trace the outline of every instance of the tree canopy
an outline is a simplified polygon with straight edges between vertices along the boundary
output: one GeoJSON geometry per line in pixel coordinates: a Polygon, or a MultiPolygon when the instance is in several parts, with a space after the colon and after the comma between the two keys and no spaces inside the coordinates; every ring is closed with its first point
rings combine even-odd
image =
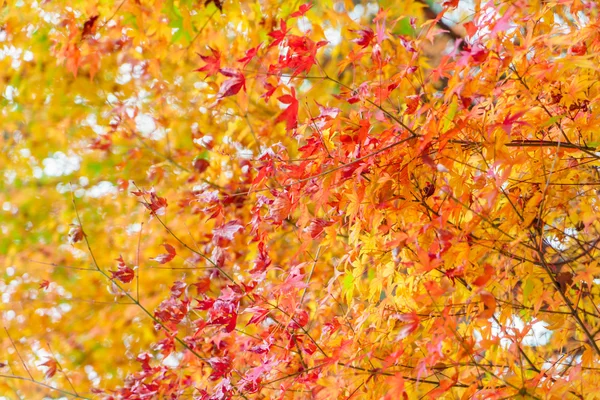
{"type": "Polygon", "coordinates": [[[189,0],[47,1],[0,1],[0,63],[1,93],[0,266],[1,317],[0,398],[225,399],[589,398],[599,384],[600,335],[600,202],[600,18],[596,1],[361,1],[189,0]]]}

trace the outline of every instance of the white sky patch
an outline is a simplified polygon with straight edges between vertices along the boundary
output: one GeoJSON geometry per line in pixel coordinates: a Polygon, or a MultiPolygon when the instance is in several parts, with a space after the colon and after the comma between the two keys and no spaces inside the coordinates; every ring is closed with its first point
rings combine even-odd
{"type": "Polygon", "coordinates": [[[338,28],[329,27],[324,30],[324,34],[326,39],[329,43],[328,45],[332,47],[334,47],[340,44],[342,40],[341,30],[338,26],[338,28]]]}
{"type": "Polygon", "coordinates": [[[95,371],[93,366],[91,365],[87,365],[84,367],[84,371],[86,372],[88,380],[90,380],[94,386],[98,386],[100,383],[101,379],[97,372],[95,371]]]}
{"type": "Polygon", "coordinates": [[[175,368],[179,366],[182,356],[180,353],[171,353],[171,354],[162,360],[162,364],[166,366],[171,368],[175,368]]]}
{"type": "Polygon", "coordinates": [[[14,99],[18,94],[18,89],[10,85],[7,85],[4,91],[3,96],[3,97],[11,103],[12,103],[14,99]]]}
{"type": "Polygon", "coordinates": [[[301,85],[298,90],[304,93],[309,91],[312,87],[313,86],[309,79],[305,79],[301,85]]]}
{"type": "Polygon", "coordinates": [[[24,52],[23,56],[23,60],[27,62],[33,61],[34,57],[34,53],[28,50],[24,52]]]}
{"type": "Polygon", "coordinates": [[[363,16],[365,12],[365,8],[363,5],[359,4],[357,5],[356,5],[352,11],[348,12],[348,16],[354,21],[356,22],[360,22],[361,17],[363,16]]]}
{"type": "Polygon", "coordinates": [[[566,250],[568,248],[568,244],[572,239],[577,237],[578,231],[574,228],[567,228],[563,231],[567,236],[561,239],[554,236],[547,238],[548,242],[555,250],[562,251],[566,250]]]}
{"type": "Polygon", "coordinates": [[[242,159],[252,159],[253,157],[253,152],[252,150],[245,147],[240,143],[232,140],[231,139],[230,137],[225,137],[223,141],[224,143],[233,146],[236,150],[237,152],[237,156],[242,159]]]}
{"type": "Polygon", "coordinates": [[[475,6],[473,0],[460,0],[456,8],[447,11],[442,18],[443,22],[452,27],[454,25],[458,24],[463,23],[469,20],[475,11],[475,6]]]}
{"type": "Polygon", "coordinates": [[[135,123],[137,129],[143,137],[153,140],[159,140],[165,138],[165,130],[161,127],[157,126],[156,122],[152,116],[148,114],[140,114],[135,117],[135,123]]]}
{"type": "Polygon", "coordinates": [[[80,169],[81,162],[81,158],[76,155],[72,155],[68,156],[61,152],[56,152],[50,157],[46,158],[41,162],[44,166],[43,173],[48,176],[55,177],[69,175],[80,169]]]}
{"type": "Polygon", "coordinates": [[[86,118],[82,125],[86,126],[86,125],[90,127],[96,134],[104,134],[106,131],[106,129],[97,123],[97,116],[94,114],[89,114],[86,118]]]}
{"type": "Polygon", "coordinates": [[[116,79],[116,83],[122,85],[123,85],[129,82],[134,77],[132,76],[133,66],[129,63],[124,63],[119,66],[118,73],[118,75],[116,79]]]}
{"type": "Polygon", "coordinates": [[[312,28],[312,24],[309,19],[305,16],[302,16],[297,19],[297,23],[299,30],[305,33],[311,30],[312,28]]]}
{"type": "MultiPolygon", "coordinates": [[[[525,329],[525,324],[519,316],[512,314],[514,315],[505,322],[501,328],[493,319],[491,320],[492,326],[492,337],[500,337],[500,345],[504,348],[510,347],[508,346],[516,340],[512,337],[521,337],[522,333],[525,329]]],[[[547,323],[543,321],[538,321],[531,324],[531,328],[523,338],[520,343],[524,346],[533,347],[546,345],[549,341],[553,332],[547,329],[546,330],[547,323]]]]}
{"type": "Polygon", "coordinates": [[[127,234],[131,236],[141,231],[142,226],[141,223],[135,223],[127,226],[126,231],[127,234]]]}
{"type": "Polygon", "coordinates": [[[107,181],[102,181],[97,184],[89,188],[85,193],[86,196],[93,198],[98,198],[103,197],[109,195],[113,195],[117,193],[117,189],[111,182],[107,181]]]}
{"type": "Polygon", "coordinates": [[[214,140],[213,136],[209,135],[204,135],[203,137],[194,139],[193,142],[199,145],[204,147],[208,147],[212,144],[214,140]]]}

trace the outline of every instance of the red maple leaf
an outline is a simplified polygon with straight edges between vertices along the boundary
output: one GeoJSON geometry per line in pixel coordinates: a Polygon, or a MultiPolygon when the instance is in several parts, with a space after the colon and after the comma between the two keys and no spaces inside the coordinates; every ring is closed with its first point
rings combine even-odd
{"type": "Polygon", "coordinates": [[[299,11],[294,12],[289,16],[293,18],[295,17],[304,16],[313,6],[314,5],[310,3],[306,3],[301,5],[300,6],[298,10],[299,11]]]}
{"type": "Polygon", "coordinates": [[[269,256],[264,242],[260,241],[258,245],[259,254],[254,261],[255,265],[253,269],[249,272],[253,274],[258,274],[264,272],[271,265],[272,261],[269,256]]]}
{"type": "Polygon", "coordinates": [[[228,357],[211,357],[208,361],[212,369],[212,372],[209,379],[215,380],[219,378],[227,376],[230,372],[232,368],[231,361],[228,357]]]}
{"type": "Polygon", "coordinates": [[[528,123],[523,121],[519,121],[519,119],[527,112],[525,111],[520,111],[513,114],[511,115],[510,113],[506,116],[504,120],[500,125],[500,126],[506,133],[510,135],[513,125],[528,125],[528,123]]]}
{"type": "Polygon", "coordinates": [[[146,195],[150,195],[150,200],[149,202],[145,200],[141,202],[147,209],[151,211],[151,215],[163,215],[168,204],[166,199],[158,196],[153,189],[151,191],[147,191],[143,190],[139,191],[132,191],[131,193],[136,196],[140,197],[144,197],[146,195]]]}
{"type": "Polygon", "coordinates": [[[350,30],[350,32],[355,32],[358,34],[358,38],[351,40],[356,43],[360,46],[364,48],[370,45],[373,40],[375,36],[375,35],[374,31],[370,28],[366,28],[358,30],[350,30]]]}
{"type": "Polygon", "coordinates": [[[94,15],[89,18],[84,24],[81,38],[83,39],[95,33],[97,24],[96,23],[99,17],[99,15],[94,15]]]}
{"type": "Polygon", "coordinates": [[[176,251],[174,247],[169,244],[165,243],[163,245],[167,251],[167,253],[163,254],[162,254],[150,259],[159,262],[160,264],[164,264],[171,261],[175,256],[176,255],[176,251]]]}
{"type": "Polygon", "coordinates": [[[273,31],[269,33],[269,36],[273,38],[274,40],[269,46],[269,47],[273,47],[278,45],[282,42],[289,31],[287,28],[286,22],[282,19],[281,21],[280,19],[280,29],[278,30],[273,30],[273,31]]]}
{"type": "Polygon", "coordinates": [[[245,77],[239,70],[230,68],[222,68],[219,72],[225,76],[229,77],[231,79],[228,79],[222,83],[217,97],[219,99],[237,94],[242,88],[246,89],[245,84],[245,77]]]}
{"type": "Polygon", "coordinates": [[[262,307],[255,306],[253,307],[249,307],[244,311],[253,313],[253,315],[250,319],[246,325],[246,326],[252,324],[258,324],[265,320],[270,312],[271,311],[262,307]]]}
{"type": "Polygon", "coordinates": [[[276,118],[276,122],[286,121],[286,126],[287,130],[292,130],[297,126],[298,104],[299,104],[296,98],[295,90],[292,86],[291,90],[291,94],[283,95],[278,98],[279,101],[285,104],[289,104],[289,106],[276,118]]]}
{"type": "Polygon", "coordinates": [[[58,366],[58,365],[57,361],[53,358],[49,358],[48,356],[48,360],[40,365],[41,366],[47,367],[47,369],[45,373],[45,378],[48,379],[52,377],[56,374],[58,366]]]}
{"type": "Polygon", "coordinates": [[[292,76],[296,76],[302,72],[308,72],[316,62],[316,53],[318,49],[326,45],[329,42],[323,41],[315,42],[305,36],[289,35],[288,40],[289,52],[280,61],[279,68],[289,68],[294,71],[292,76]]]}
{"type": "Polygon", "coordinates": [[[199,53],[198,54],[201,58],[206,64],[202,67],[195,70],[197,72],[206,72],[206,77],[214,75],[219,72],[220,68],[220,52],[210,47],[208,48],[212,51],[212,55],[207,55],[205,56],[199,53]]]}
{"type": "Polygon", "coordinates": [[[223,0],[206,0],[204,4],[207,6],[211,3],[213,3],[222,13],[223,9],[222,8],[223,4],[223,0]]]}
{"type": "Polygon", "coordinates": [[[121,255],[116,261],[118,262],[118,267],[117,271],[111,271],[112,277],[117,279],[124,283],[129,283],[134,279],[135,275],[133,269],[127,266],[123,259],[121,255]]]}
{"type": "Polygon", "coordinates": [[[49,288],[50,282],[48,280],[44,280],[40,282],[39,288],[42,289],[46,290],[49,288]]]}
{"type": "Polygon", "coordinates": [[[75,225],[73,224],[68,234],[68,240],[70,244],[73,244],[81,241],[85,237],[87,236],[82,229],[83,228],[79,225],[75,225]]]}
{"type": "Polygon", "coordinates": [[[239,231],[244,229],[243,225],[240,224],[238,220],[234,220],[227,223],[217,228],[213,229],[213,241],[222,246],[223,245],[233,240],[235,234],[239,231]]]}
{"type": "Polygon", "coordinates": [[[459,0],[445,0],[443,4],[444,7],[452,8],[456,8],[458,6],[459,2],[459,0]]]}
{"type": "Polygon", "coordinates": [[[276,197],[271,205],[269,209],[269,214],[268,218],[273,220],[277,224],[281,224],[283,220],[289,216],[291,209],[292,203],[289,197],[286,193],[282,193],[282,194],[276,197]]]}
{"type": "Polygon", "coordinates": [[[402,322],[407,323],[401,327],[397,333],[396,340],[401,340],[405,338],[410,334],[416,330],[417,330],[420,324],[420,319],[414,311],[410,313],[400,314],[395,314],[393,317],[402,322]]]}
{"type": "Polygon", "coordinates": [[[265,102],[268,102],[270,98],[273,94],[277,88],[277,86],[274,86],[268,82],[266,82],[264,86],[267,90],[261,97],[265,99],[265,102]]]}
{"type": "Polygon", "coordinates": [[[244,68],[245,68],[250,61],[257,55],[258,51],[262,45],[262,43],[257,46],[248,50],[245,52],[245,56],[237,60],[237,61],[242,63],[244,68]]]}

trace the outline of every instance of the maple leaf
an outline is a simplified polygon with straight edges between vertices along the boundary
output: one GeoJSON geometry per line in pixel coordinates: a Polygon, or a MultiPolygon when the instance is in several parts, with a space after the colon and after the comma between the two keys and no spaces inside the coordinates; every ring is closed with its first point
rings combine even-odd
{"type": "Polygon", "coordinates": [[[233,240],[236,233],[240,231],[243,231],[244,227],[238,220],[234,220],[229,222],[214,229],[213,230],[213,240],[217,243],[222,245],[229,242],[233,240]]]}
{"type": "Polygon", "coordinates": [[[516,113],[511,115],[510,112],[499,125],[506,133],[510,135],[513,125],[527,125],[528,123],[523,121],[519,121],[519,119],[528,111],[520,111],[516,113]]]}
{"type": "Polygon", "coordinates": [[[255,264],[254,268],[249,272],[253,274],[258,274],[264,272],[271,264],[271,260],[268,254],[265,243],[261,241],[258,246],[259,253],[255,260],[255,264]]]}
{"type": "Polygon", "coordinates": [[[264,98],[265,102],[268,102],[270,98],[274,93],[277,88],[277,86],[274,86],[267,82],[265,84],[265,89],[267,89],[267,92],[266,92],[260,97],[264,98]]]}
{"type": "Polygon", "coordinates": [[[140,202],[149,210],[151,211],[151,215],[163,215],[168,204],[166,199],[158,196],[154,190],[148,191],[132,191],[131,193],[136,196],[140,197],[144,197],[146,195],[150,195],[150,200],[149,202],[145,200],[140,202]]]}
{"type": "Polygon", "coordinates": [[[89,19],[85,21],[81,35],[82,39],[94,34],[96,29],[96,23],[99,17],[99,15],[94,15],[89,18],[89,19]]]}
{"type": "Polygon", "coordinates": [[[494,297],[491,293],[485,291],[480,293],[480,298],[483,304],[483,310],[480,311],[478,317],[483,319],[487,319],[491,318],[494,314],[496,309],[496,301],[494,297]]]}
{"type": "Polygon", "coordinates": [[[47,360],[43,363],[39,365],[45,367],[46,367],[45,376],[46,379],[52,378],[56,373],[58,368],[58,364],[56,360],[53,358],[47,357],[47,360]]]}
{"type": "Polygon", "coordinates": [[[269,36],[273,38],[274,40],[269,46],[269,48],[272,47],[279,45],[285,38],[285,37],[289,31],[287,28],[286,22],[282,19],[280,21],[280,29],[278,30],[273,30],[273,31],[269,33],[269,36]]]}
{"type": "Polygon", "coordinates": [[[396,340],[401,340],[405,338],[413,332],[417,330],[420,324],[420,319],[416,312],[404,314],[394,314],[393,317],[402,322],[406,322],[406,325],[402,326],[397,333],[396,340]]]}
{"type": "Polygon", "coordinates": [[[41,289],[47,290],[49,288],[50,282],[48,280],[44,280],[40,282],[39,287],[41,289]]]}
{"type": "Polygon", "coordinates": [[[202,67],[195,70],[197,72],[206,72],[206,77],[214,75],[218,73],[221,68],[220,65],[220,57],[221,55],[219,51],[210,47],[209,48],[212,54],[207,56],[197,53],[206,64],[202,67]]]}
{"type": "Polygon", "coordinates": [[[195,158],[193,162],[192,163],[194,169],[197,173],[201,173],[207,170],[210,165],[210,164],[206,159],[197,157],[199,158],[195,158]]]}
{"type": "Polygon", "coordinates": [[[82,229],[83,228],[79,225],[72,224],[68,234],[68,240],[71,245],[81,241],[87,236],[82,229]]]}
{"type": "Polygon", "coordinates": [[[472,283],[473,285],[481,287],[486,285],[487,283],[493,276],[494,269],[493,268],[490,264],[485,264],[484,267],[484,273],[480,276],[477,277],[472,283]]]}
{"type": "Polygon", "coordinates": [[[253,313],[253,315],[250,319],[246,325],[257,324],[258,324],[265,320],[270,312],[271,311],[262,307],[254,306],[255,307],[250,307],[246,308],[245,312],[253,313]]]}
{"type": "Polygon", "coordinates": [[[372,29],[367,27],[362,29],[356,30],[350,30],[350,32],[356,33],[358,34],[358,38],[352,39],[352,42],[356,43],[363,48],[367,47],[371,44],[375,37],[375,33],[372,29]]]}
{"type": "Polygon", "coordinates": [[[245,77],[239,70],[230,68],[222,68],[219,72],[225,76],[231,78],[226,80],[221,84],[219,91],[217,95],[217,99],[220,99],[237,94],[242,88],[246,91],[245,82],[245,77]]]}
{"type": "Polygon", "coordinates": [[[222,8],[223,4],[223,0],[205,0],[205,6],[207,6],[212,3],[216,6],[219,11],[222,12],[223,10],[222,8]]]}
{"type": "Polygon", "coordinates": [[[420,97],[417,95],[406,96],[406,105],[407,107],[405,112],[408,114],[413,114],[417,109],[419,105],[420,101],[420,97]]]}
{"type": "Polygon", "coordinates": [[[445,0],[443,4],[444,7],[451,8],[455,8],[458,6],[459,2],[459,0],[445,0]]]}
{"type": "Polygon", "coordinates": [[[124,283],[128,283],[132,281],[135,277],[134,270],[126,265],[121,255],[116,261],[118,262],[118,271],[110,271],[114,280],[114,277],[124,283]]]}
{"type": "Polygon", "coordinates": [[[391,400],[408,399],[405,389],[405,382],[404,378],[401,373],[394,374],[394,376],[387,378],[386,382],[390,385],[390,389],[386,395],[384,396],[384,400],[391,400]]]}
{"type": "Polygon", "coordinates": [[[325,227],[327,227],[333,224],[333,223],[334,222],[325,220],[325,219],[318,218],[316,219],[311,220],[310,224],[305,228],[305,231],[310,234],[310,236],[314,239],[318,237],[323,231],[325,227]]]}
{"type": "Polygon", "coordinates": [[[174,247],[167,243],[163,244],[163,245],[167,251],[167,253],[161,254],[153,258],[150,259],[155,261],[159,262],[157,263],[164,264],[170,262],[176,255],[176,251],[174,247]]]}
{"type": "Polygon", "coordinates": [[[470,21],[463,23],[463,27],[466,29],[468,38],[469,37],[473,37],[476,33],[478,31],[478,27],[471,21],[470,21]]]}
{"type": "Polygon", "coordinates": [[[276,197],[269,209],[269,214],[268,218],[273,219],[275,222],[280,224],[284,219],[288,217],[292,206],[292,203],[290,199],[287,194],[283,193],[276,197]]]}
{"type": "Polygon", "coordinates": [[[179,300],[175,297],[172,296],[159,304],[154,313],[157,319],[169,324],[172,329],[175,329],[176,325],[180,323],[187,315],[189,310],[189,305],[190,301],[187,297],[182,300],[179,300]]]}
{"type": "Polygon", "coordinates": [[[293,13],[289,16],[293,18],[295,17],[304,16],[313,6],[314,5],[310,3],[307,3],[300,5],[298,11],[293,12],[293,13]]]}
{"type": "Polygon", "coordinates": [[[231,332],[236,328],[237,316],[238,300],[228,298],[223,295],[216,300],[215,301],[209,311],[209,324],[214,325],[225,325],[225,330],[227,333],[231,332]]]}
{"type": "Polygon", "coordinates": [[[291,329],[300,329],[308,324],[309,320],[309,315],[307,311],[305,310],[301,310],[297,312],[293,315],[294,320],[288,324],[288,328],[291,329]]]}
{"type": "Polygon", "coordinates": [[[245,56],[237,60],[237,61],[242,63],[244,68],[247,66],[247,65],[257,54],[262,45],[262,43],[259,44],[259,45],[246,51],[245,56]]]}
{"type": "Polygon", "coordinates": [[[196,287],[197,291],[199,295],[207,292],[210,288],[210,282],[211,284],[210,278],[204,277],[206,278],[199,278],[197,282],[191,285],[192,286],[196,287]]]}
{"type": "Polygon", "coordinates": [[[298,114],[299,103],[296,97],[296,93],[294,88],[292,86],[291,90],[291,94],[284,95],[279,97],[278,100],[283,103],[289,106],[276,118],[276,122],[286,121],[286,128],[288,131],[296,128],[298,119],[297,120],[298,114]]]}

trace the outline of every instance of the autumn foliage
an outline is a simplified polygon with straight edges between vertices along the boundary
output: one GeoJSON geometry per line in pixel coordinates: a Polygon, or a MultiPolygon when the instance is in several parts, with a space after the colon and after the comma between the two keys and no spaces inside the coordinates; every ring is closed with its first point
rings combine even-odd
{"type": "Polygon", "coordinates": [[[0,196],[0,313],[4,328],[0,335],[0,394],[6,398],[199,399],[414,399],[593,398],[600,382],[600,218],[600,69],[600,15],[596,1],[557,1],[319,1],[126,0],[102,2],[0,1],[0,57],[2,136],[0,196]]]}

